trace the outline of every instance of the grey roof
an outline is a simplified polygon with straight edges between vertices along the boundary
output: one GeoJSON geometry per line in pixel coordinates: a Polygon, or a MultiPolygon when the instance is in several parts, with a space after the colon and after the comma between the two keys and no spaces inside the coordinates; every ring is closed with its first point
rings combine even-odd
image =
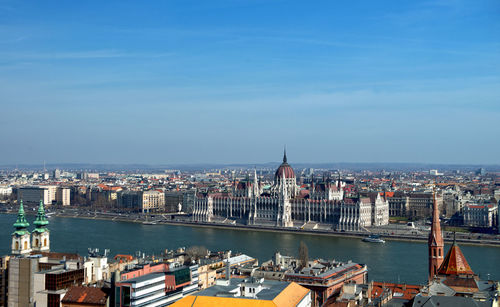
{"type": "Polygon", "coordinates": [[[426,288],[428,289],[423,289],[423,291],[428,290],[428,295],[432,296],[439,295],[450,296],[454,296],[456,293],[456,291],[444,284],[439,281],[434,281],[426,288]]]}
{"type": "Polygon", "coordinates": [[[161,272],[157,273],[152,273],[129,279],[120,281],[120,282],[129,283],[137,283],[149,280],[157,277],[164,276],[165,276],[165,273],[161,272]]]}
{"type": "Polygon", "coordinates": [[[454,307],[483,307],[492,306],[492,301],[478,301],[471,298],[466,297],[450,296],[436,296],[424,297],[419,294],[414,298],[413,307],[445,307],[449,306],[454,307]]]}
{"type": "MultiPolygon", "coordinates": [[[[272,300],[284,290],[291,282],[273,281],[264,280],[260,285],[264,288],[256,294],[256,298],[262,300],[272,300]]],[[[232,297],[230,291],[238,288],[240,284],[250,284],[249,280],[239,279],[230,279],[230,285],[226,286],[222,285],[215,285],[200,292],[195,295],[199,296],[227,296],[232,297]]],[[[255,299],[251,297],[238,296],[238,298],[247,299],[255,299]]],[[[254,284],[257,285],[257,283],[254,284]]]]}
{"type": "Polygon", "coordinates": [[[408,306],[408,304],[409,300],[402,299],[396,298],[394,298],[392,299],[383,306],[386,307],[404,307],[408,306]]]}
{"type": "Polygon", "coordinates": [[[287,276],[296,276],[301,277],[305,276],[310,277],[326,278],[327,276],[331,276],[328,278],[336,278],[344,275],[347,271],[351,271],[357,269],[358,263],[348,262],[349,263],[344,263],[337,267],[329,268],[327,269],[325,265],[320,264],[316,264],[312,267],[307,267],[303,268],[300,272],[296,273],[287,273],[287,276]],[[337,276],[332,276],[335,274],[340,274],[337,276]]]}

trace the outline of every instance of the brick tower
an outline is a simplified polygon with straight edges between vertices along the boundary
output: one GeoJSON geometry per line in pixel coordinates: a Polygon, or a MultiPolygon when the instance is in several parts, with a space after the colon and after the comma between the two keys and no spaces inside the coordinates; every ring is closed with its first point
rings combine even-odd
{"type": "Polygon", "coordinates": [[[439,269],[443,261],[444,253],[444,243],[443,239],[440,225],[439,210],[438,205],[436,199],[435,190],[433,193],[433,210],[431,231],[430,232],[428,242],[428,249],[429,277],[428,275],[429,281],[433,280],[439,269]]]}

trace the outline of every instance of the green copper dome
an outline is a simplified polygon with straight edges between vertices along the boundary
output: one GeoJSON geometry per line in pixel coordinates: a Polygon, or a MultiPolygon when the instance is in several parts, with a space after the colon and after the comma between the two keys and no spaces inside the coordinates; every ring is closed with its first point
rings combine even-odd
{"type": "Polygon", "coordinates": [[[33,231],[38,232],[44,232],[49,230],[45,227],[49,224],[49,222],[46,218],[42,199],[41,201],[40,199],[40,204],[38,209],[36,219],[33,224],[36,226],[35,230],[33,231]]]}
{"type": "Polygon", "coordinates": [[[29,232],[26,228],[30,225],[26,219],[22,201],[21,199],[20,206],[18,213],[18,216],[16,221],[13,225],[16,229],[17,230],[13,233],[19,235],[29,234],[29,232]]]}

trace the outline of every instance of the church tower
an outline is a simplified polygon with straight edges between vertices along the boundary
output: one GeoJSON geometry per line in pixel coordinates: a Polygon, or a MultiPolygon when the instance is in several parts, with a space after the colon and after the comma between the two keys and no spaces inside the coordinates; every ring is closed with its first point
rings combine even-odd
{"type": "Polygon", "coordinates": [[[30,232],[26,229],[30,226],[26,219],[22,199],[20,202],[20,207],[18,212],[18,216],[16,221],[13,225],[16,230],[12,234],[12,255],[18,255],[28,254],[31,252],[30,239],[30,232]]]}
{"type": "Polygon", "coordinates": [[[433,191],[433,213],[431,231],[429,235],[428,244],[428,249],[429,277],[428,275],[429,281],[433,280],[438,273],[439,268],[443,262],[443,257],[444,243],[443,239],[440,225],[439,210],[438,205],[436,199],[435,191],[433,191]]]}
{"type": "Polygon", "coordinates": [[[282,190],[281,189],[280,202],[280,214],[278,216],[279,221],[278,226],[285,227],[293,227],[293,223],[291,213],[291,205],[290,200],[288,194],[288,190],[286,186],[285,177],[283,173],[283,178],[281,186],[282,190]]]}
{"type": "Polygon", "coordinates": [[[45,252],[50,251],[50,235],[49,231],[46,227],[49,223],[45,215],[43,201],[41,200],[38,210],[36,219],[33,223],[36,227],[32,234],[32,247],[34,251],[45,252]]]}

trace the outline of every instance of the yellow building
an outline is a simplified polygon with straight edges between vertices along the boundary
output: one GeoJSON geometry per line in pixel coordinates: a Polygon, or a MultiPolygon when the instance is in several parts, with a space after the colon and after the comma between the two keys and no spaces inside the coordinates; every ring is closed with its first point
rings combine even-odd
{"type": "MultiPolygon", "coordinates": [[[[205,265],[199,266],[198,270],[199,278],[199,288],[201,289],[205,289],[214,285],[215,285],[216,277],[217,274],[215,269],[213,269],[217,266],[213,264],[207,265],[209,264],[205,265]]],[[[223,266],[222,260],[219,266],[223,266]]]]}
{"type": "Polygon", "coordinates": [[[142,212],[155,212],[164,211],[165,205],[165,196],[164,192],[159,191],[155,190],[148,190],[150,191],[146,191],[142,192],[142,196],[141,201],[142,212]]]}

